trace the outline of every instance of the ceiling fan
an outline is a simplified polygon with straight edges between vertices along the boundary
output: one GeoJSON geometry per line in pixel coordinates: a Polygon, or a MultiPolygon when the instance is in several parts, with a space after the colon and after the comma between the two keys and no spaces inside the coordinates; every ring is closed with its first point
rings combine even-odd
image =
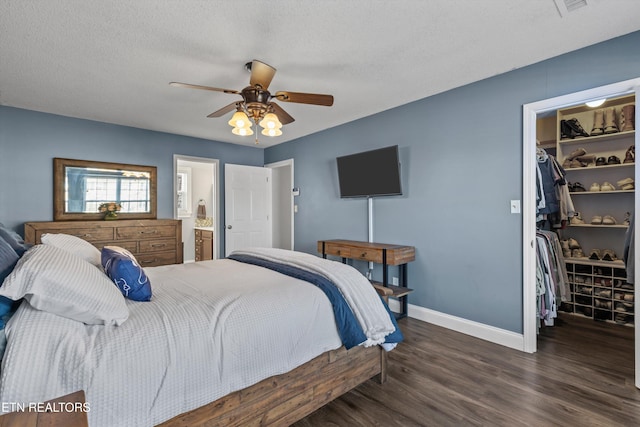
{"type": "Polygon", "coordinates": [[[252,124],[263,126],[262,135],[277,136],[282,134],[281,127],[294,121],[294,118],[272,100],[326,106],[333,106],[333,95],[280,91],[272,94],[267,90],[275,74],[276,69],[265,63],[258,60],[254,60],[245,64],[245,69],[251,72],[249,85],[240,91],[178,82],[169,82],[173,86],[228,93],[240,95],[243,100],[236,101],[208,115],[209,118],[220,117],[235,109],[236,111],[229,123],[233,128],[232,133],[239,135],[253,135],[252,124]]]}

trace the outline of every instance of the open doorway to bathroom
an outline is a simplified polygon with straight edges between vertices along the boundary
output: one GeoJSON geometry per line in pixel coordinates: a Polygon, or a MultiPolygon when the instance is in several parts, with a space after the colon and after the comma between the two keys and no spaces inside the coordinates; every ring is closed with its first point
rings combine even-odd
{"type": "Polygon", "coordinates": [[[178,155],[174,155],[174,218],[182,220],[183,252],[184,263],[196,261],[196,234],[198,230],[213,236],[212,242],[207,241],[211,246],[212,259],[217,259],[219,252],[219,217],[218,182],[219,160],[215,159],[178,155]]]}

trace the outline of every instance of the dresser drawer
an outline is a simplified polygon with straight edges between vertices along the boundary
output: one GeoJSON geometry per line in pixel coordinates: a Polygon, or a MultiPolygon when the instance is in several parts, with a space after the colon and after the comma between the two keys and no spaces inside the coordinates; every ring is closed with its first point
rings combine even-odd
{"type": "Polygon", "coordinates": [[[150,227],[118,227],[116,230],[116,240],[147,239],[156,239],[161,238],[176,237],[176,228],[171,226],[154,226],[150,227]]]}
{"type": "Polygon", "coordinates": [[[160,239],[158,240],[141,240],[139,243],[139,253],[143,253],[156,252],[162,251],[175,250],[176,246],[176,242],[175,239],[160,239]]]}
{"type": "Polygon", "coordinates": [[[353,247],[355,248],[350,248],[350,259],[361,260],[377,263],[383,263],[383,254],[381,249],[369,248],[357,248],[353,247]]]}
{"type": "Polygon", "coordinates": [[[122,242],[118,241],[119,242],[101,242],[97,244],[95,244],[96,247],[101,250],[104,246],[117,246],[123,248],[127,250],[133,254],[136,254],[138,251],[138,245],[136,241],[126,241],[122,242]]]}
{"type": "Polygon", "coordinates": [[[333,244],[327,243],[325,246],[324,250],[327,255],[331,255],[338,256],[346,258],[350,258],[350,248],[340,245],[333,244]]]}
{"type": "MultiPolygon", "coordinates": [[[[51,231],[51,233],[60,233],[72,235],[93,243],[97,242],[113,240],[114,234],[113,229],[109,228],[104,229],[96,228],[93,229],[89,228],[83,228],[81,229],[77,229],[61,230],[51,231]]],[[[40,233],[40,238],[42,234],[48,234],[46,232],[40,233]]]]}
{"type": "Polygon", "coordinates": [[[140,254],[136,255],[136,259],[140,265],[140,266],[144,267],[157,266],[177,263],[176,254],[175,250],[171,252],[148,253],[140,254]]]}

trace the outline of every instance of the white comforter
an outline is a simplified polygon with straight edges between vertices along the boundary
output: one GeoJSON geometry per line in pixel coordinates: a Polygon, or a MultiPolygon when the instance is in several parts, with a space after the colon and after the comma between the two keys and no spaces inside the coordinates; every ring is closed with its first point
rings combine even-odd
{"type": "Polygon", "coordinates": [[[0,397],[1,402],[40,402],[81,389],[85,390],[90,409],[88,415],[90,427],[151,426],[267,378],[291,370],[324,352],[341,346],[330,304],[324,293],[312,285],[263,268],[230,260],[218,260],[145,269],[155,293],[151,302],[128,302],[131,317],[121,326],[91,326],[31,308],[27,302],[23,303],[6,328],[8,343],[1,374],[0,397]]]}

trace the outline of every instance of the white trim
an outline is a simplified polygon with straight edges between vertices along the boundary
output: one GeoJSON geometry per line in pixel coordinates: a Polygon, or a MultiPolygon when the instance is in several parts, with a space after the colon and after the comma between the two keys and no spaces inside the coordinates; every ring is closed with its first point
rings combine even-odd
{"type": "MultiPolygon", "coordinates": [[[[535,264],[536,254],[532,243],[535,231],[535,218],[531,219],[535,208],[535,171],[533,167],[535,160],[536,135],[535,134],[537,114],[555,110],[597,99],[615,97],[635,92],[640,85],[640,78],[629,80],[527,104],[523,106],[523,236],[523,330],[524,342],[523,351],[535,352],[537,348],[535,305],[535,264]]],[[[636,327],[636,386],[640,388],[640,380],[637,375],[640,371],[639,335],[636,327]]],[[[639,198],[635,197],[636,206],[635,219],[638,219],[639,198]]],[[[638,167],[636,168],[636,181],[639,177],[638,167]]],[[[640,274],[636,273],[636,284],[640,274]]],[[[636,145],[639,137],[636,132],[636,145]]],[[[636,229],[636,238],[640,234],[636,229]]],[[[636,108],[636,118],[639,115],[636,108]]]]}
{"type": "Polygon", "coordinates": [[[291,231],[290,233],[291,237],[290,247],[295,250],[294,226],[295,222],[295,202],[293,192],[293,188],[295,187],[294,178],[294,158],[267,164],[263,166],[271,169],[289,166],[290,168],[290,205],[291,213],[290,211],[291,225],[290,223],[291,231]]]}
{"type": "MultiPolygon", "coordinates": [[[[408,316],[423,321],[481,339],[500,345],[518,350],[523,350],[524,342],[523,335],[477,322],[439,312],[416,305],[408,304],[408,316]]],[[[389,307],[396,312],[400,307],[398,300],[389,300],[389,307]]]]}
{"type": "Polygon", "coordinates": [[[215,216],[214,217],[214,227],[215,241],[213,258],[218,259],[221,253],[220,239],[220,228],[224,226],[220,220],[220,193],[220,159],[199,157],[186,155],[174,154],[173,157],[173,191],[172,195],[173,203],[173,215],[174,219],[180,219],[178,215],[175,195],[177,191],[176,175],[178,170],[178,160],[213,164],[214,174],[214,178],[213,195],[215,216]]]}

